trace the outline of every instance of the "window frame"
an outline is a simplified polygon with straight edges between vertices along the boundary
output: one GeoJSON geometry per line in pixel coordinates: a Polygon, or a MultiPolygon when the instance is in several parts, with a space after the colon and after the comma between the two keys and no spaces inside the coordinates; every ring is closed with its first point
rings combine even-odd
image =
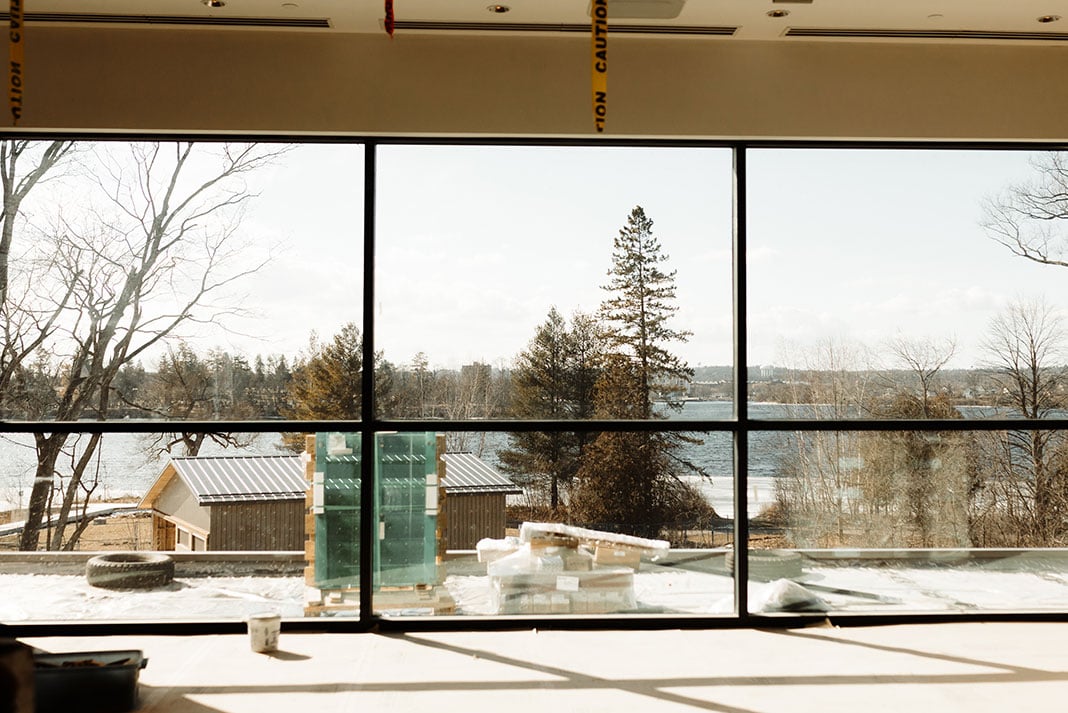
{"type": "MultiPolygon", "coordinates": [[[[747,267],[746,252],[748,219],[747,152],[752,149],[1020,151],[1068,150],[1068,145],[1049,142],[858,141],[595,139],[367,136],[72,134],[32,134],[34,140],[69,139],[92,141],[249,141],[363,146],[362,303],[363,364],[375,363],[375,278],[377,151],[379,146],[400,145],[457,146],[703,148],[728,149],[733,156],[732,238],[734,414],[730,420],[611,421],[515,420],[402,420],[382,418],[375,414],[373,369],[363,369],[361,418],[357,420],[187,421],[130,422],[126,421],[68,422],[0,421],[0,433],[62,432],[71,433],[149,433],[168,430],[199,431],[238,430],[257,433],[287,431],[349,431],[362,433],[361,511],[373,510],[373,435],[380,431],[412,432],[423,431],[658,431],[731,433],[734,441],[734,541],[741,552],[748,552],[749,536],[747,519],[748,493],[749,434],[757,432],[930,431],[1068,430],[1068,419],[898,420],[854,419],[759,419],[750,417],[747,382],[736,375],[748,373],[747,267]]],[[[734,557],[734,612],[729,615],[647,615],[440,617],[388,617],[374,613],[372,587],[361,588],[359,617],[330,619],[309,618],[286,620],[282,627],[288,631],[361,632],[377,631],[500,630],[529,627],[567,629],[625,629],[795,627],[829,619],[838,626],[957,621],[1068,621],[1068,605],[1063,611],[1037,612],[1000,611],[854,614],[764,614],[749,611],[747,556],[734,557]]],[[[245,630],[243,621],[0,622],[0,633],[11,636],[234,633],[245,630]]],[[[360,548],[367,553],[376,535],[372,517],[361,517],[360,548]]],[[[360,580],[372,581],[372,558],[362,557],[360,580]]],[[[2,138],[28,138],[21,134],[7,134],[2,138]]]]}

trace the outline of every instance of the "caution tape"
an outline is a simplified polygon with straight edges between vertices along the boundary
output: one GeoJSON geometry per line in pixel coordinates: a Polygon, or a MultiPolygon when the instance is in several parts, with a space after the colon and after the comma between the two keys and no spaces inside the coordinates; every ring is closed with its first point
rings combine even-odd
{"type": "Polygon", "coordinates": [[[593,116],[595,129],[599,133],[603,132],[605,128],[607,115],[607,79],[608,63],[607,59],[608,39],[608,0],[593,0],[591,7],[591,20],[592,58],[591,56],[593,116]]]}
{"type": "Polygon", "coordinates": [[[9,13],[10,18],[9,31],[9,56],[10,60],[9,77],[9,103],[13,124],[17,125],[22,113],[24,80],[24,33],[22,0],[10,0],[9,13]]]}

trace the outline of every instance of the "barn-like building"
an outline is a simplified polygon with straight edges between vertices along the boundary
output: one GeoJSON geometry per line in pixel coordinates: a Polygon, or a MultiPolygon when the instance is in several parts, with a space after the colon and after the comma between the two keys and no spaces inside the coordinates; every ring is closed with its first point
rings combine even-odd
{"type": "Polygon", "coordinates": [[[138,506],[152,511],[154,549],[172,551],[281,550],[303,550],[306,482],[303,462],[298,455],[260,456],[173,457],[138,506]]]}

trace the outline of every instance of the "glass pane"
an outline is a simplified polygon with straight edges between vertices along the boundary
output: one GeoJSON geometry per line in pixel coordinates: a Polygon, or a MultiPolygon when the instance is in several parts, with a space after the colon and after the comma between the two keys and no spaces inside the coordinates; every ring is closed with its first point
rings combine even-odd
{"type": "Polygon", "coordinates": [[[732,361],[731,290],[731,159],[727,150],[665,149],[385,146],[380,149],[377,218],[376,342],[382,353],[379,406],[382,416],[397,418],[647,418],[692,399],[729,399],[732,361]],[[615,399],[596,397],[597,388],[613,384],[615,399]]]}
{"type": "Polygon", "coordinates": [[[749,364],[750,391],[754,416],[764,416],[766,402],[792,405],[775,413],[783,418],[906,418],[1063,417],[1064,310],[1068,304],[1068,282],[1059,260],[1064,248],[1062,155],[1001,151],[827,150],[754,150],[749,152],[748,275],[749,364]]]}
{"type": "Polygon", "coordinates": [[[32,142],[5,140],[0,147],[12,160],[16,177],[31,187],[3,224],[12,234],[10,259],[0,264],[0,353],[0,417],[8,420],[153,419],[237,420],[275,418],[358,418],[358,363],[352,355],[360,340],[362,252],[361,212],[363,147],[358,145],[306,145],[157,142],[32,142]]]}
{"type": "Polygon", "coordinates": [[[732,541],[733,482],[729,433],[535,433],[446,433],[436,438],[436,487],[414,470],[423,462],[405,461],[400,470],[412,470],[411,483],[390,513],[382,512],[379,548],[384,563],[387,551],[395,558],[396,574],[427,573],[436,553],[436,579],[396,579],[375,589],[375,611],[386,616],[606,615],[617,614],[731,615],[734,611],[733,581],[723,559],[732,541]],[[412,539],[409,529],[391,530],[393,514],[423,534],[412,539]],[[408,495],[425,487],[425,499],[408,495]],[[420,524],[434,518],[435,532],[420,524]]]}
{"type": "Polygon", "coordinates": [[[751,521],[749,602],[751,611],[764,613],[810,611],[889,613],[939,611],[1062,611],[1068,603],[1068,565],[1061,553],[1068,536],[1063,517],[1064,470],[1060,463],[1068,435],[1060,431],[861,432],[855,431],[819,432],[751,433],[751,474],[750,487],[764,490],[770,505],[751,521]]]}
{"type": "Polygon", "coordinates": [[[48,440],[48,434],[17,433],[0,436],[0,585],[4,592],[0,622],[77,621],[239,620],[260,611],[276,611],[285,617],[302,617],[306,610],[305,583],[306,557],[314,565],[314,549],[306,556],[306,517],[312,495],[310,464],[285,443],[304,443],[303,434],[260,433],[164,434],[109,433],[99,437],[80,432],[67,438],[55,461],[53,474],[39,481],[46,487],[34,489],[37,458],[34,444],[48,440]],[[161,454],[160,447],[173,439],[196,440],[203,436],[197,456],[161,454]]]}

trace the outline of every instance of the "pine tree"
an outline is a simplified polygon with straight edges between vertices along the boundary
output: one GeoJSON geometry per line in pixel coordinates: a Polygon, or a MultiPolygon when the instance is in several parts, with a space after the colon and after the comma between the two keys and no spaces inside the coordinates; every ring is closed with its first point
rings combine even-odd
{"type": "Polygon", "coordinates": [[[629,357],[635,364],[642,395],[640,412],[632,417],[647,419],[652,417],[652,395],[668,395],[679,391],[679,383],[689,381],[694,373],[682,360],[668,351],[666,345],[671,342],[686,342],[692,333],[670,329],[668,322],[678,309],[676,305],[675,271],[665,273],[659,265],[668,260],[652,230],[653,222],[638,205],[631,211],[626,224],[615,239],[609,283],[602,287],[611,294],[601,305],[600,315],[608,331],[608,338],[612,351],[629,357]]]}
{"type": "MultiPolygon", "coordinates": [[[[676,311],[674,272],[664,272],[659,265],[668,259],[652,231],[652,223],[640,206],[634,209],[614,242],[609,284],[604,287],[610,294],[599,310],[610,349],[595,391],[595,417],[606,419],[654,419],[653,397],[672,393],[692,377],[692,370],[666,347],[671,341],[686,342],[690,333],[673,329],[667,324],[676,311]]],[[[654,537],[666,526],[696,524],[691,521],[710,518],[713,512],[693,487],[679,478],[682,462],[676,453],[682,442],[693,442],[680,434],[614,431],[602,433],[584,450],[571,508],[573,518],[589,526],[654,537]]]]}
{"type": "Polygon", "coordinates": [[[310,339],[307,358],[295,368],[289,387],[292,406],[286,417],[302,420],[329,419],[356,419],[360,417],[361,409],[362,350],[363,344],[362,336],[356,324],[348,323],[326,344],[320,344],[315,334],[310,339]]]}
{"type": "MultiPolygon", "coordinates": [[[[526,349],[517,356],[512,378],[512,412],[517,418],[536,419],[566,419],[591,417],[593,408],[593,390],[601,352],[599,333],[592,318],[576,313],[571,328],[554,306],[526,349]]],[[[521,432],[510,434],[510,447],[499,452],[502,469],[517,476],[529,478],[532,484],[545,484],[548,489],[549,506],[555,511],[561,504],[561,489],[570,483],[577,468],[579,455],[591,434],[556,432],[521,432]]]]}
{"type": "MultiPolygon", "coordinates": [[[[288,384],[289,405],[282,414],[287,418],[302,420],[358,419],[361,415],[362,399],[363,337],[355,323],[348,323],[328,342],[322,345],[313,333],[309,343],[308,354],[296,367],[288,384]]],[[[382,403],[390,403],[393,378],[393,367],[382,359],[381,354],[376,354],[375,397],[382,403]]],[[[284,439],[287,445],[295,450],[303,449],[303,440],[300,434],[287,434],[284,439]]]]}

